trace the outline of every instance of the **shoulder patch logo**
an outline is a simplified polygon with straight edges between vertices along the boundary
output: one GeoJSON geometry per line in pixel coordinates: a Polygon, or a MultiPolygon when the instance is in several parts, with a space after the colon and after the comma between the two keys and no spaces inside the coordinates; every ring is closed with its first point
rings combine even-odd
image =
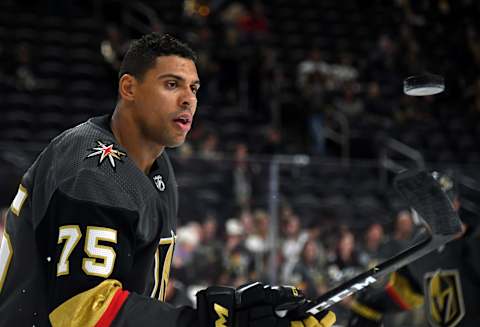
{"type": "Polygon", "coordinates": [[[158,190],[162,192],[165,190],[166,186],[161,175],[157,175],[153,177],[154,182],[158,190]]]}
{"type": "Polygon", "coordinates": [[[99,156],[99,160],[98,165],[102,164],[102,163],[107,157],[111,166],[115,171],[116,165],[115,159],[122,162],[122,157],[126,156],[126,153],[120,151],[114,148],[114,144],[106,145],[100,141],[97,141],[98,146],[91,149],[92,153],[88,154],[86,158],[90,158],[95,156],[99,156]]]}

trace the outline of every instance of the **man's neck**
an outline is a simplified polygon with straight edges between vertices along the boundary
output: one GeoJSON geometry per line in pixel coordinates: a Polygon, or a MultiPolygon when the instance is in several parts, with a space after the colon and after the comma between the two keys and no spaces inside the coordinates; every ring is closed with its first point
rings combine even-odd
{"type": "Polygon", "coordinates": [[[161,146],[151,141],[143,134],[140,126],[135,122],[133,117],[128,110],[135,110],[131,108],[120,108],[118,105],[112,116],[111,122],[110,122],[112,131],[118,143],[127,150],[129,156],[140,170],[146,174],[148,174],[155,160],[160,156],[164,149],[164,146],[161,146]]]}

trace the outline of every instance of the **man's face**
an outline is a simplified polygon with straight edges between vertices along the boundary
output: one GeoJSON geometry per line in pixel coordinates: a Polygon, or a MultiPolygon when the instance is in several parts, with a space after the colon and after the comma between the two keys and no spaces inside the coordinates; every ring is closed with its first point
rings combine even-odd
{"type": "Polygon", "coordinates": [[[200,85],[196,67],[192,60],[172,55],[158,57],[154,66],[146,72],[142,80],[137,80],[135,91],[135,110],[134,117],[147,139],[157,144],[168,147],[180,146],[185,140],[187,134],[190,129],[197,105],[196,93],[200,85]]]}

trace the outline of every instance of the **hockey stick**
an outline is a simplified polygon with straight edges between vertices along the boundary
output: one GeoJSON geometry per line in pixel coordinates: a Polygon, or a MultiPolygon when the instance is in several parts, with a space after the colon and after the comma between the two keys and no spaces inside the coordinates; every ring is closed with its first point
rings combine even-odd
{"type": "Polygon", "coordinates": [[[302,311],[314,315],[341,301],[345,298],[376,282],[379,278],[383,277],[416,260],[452,240],[461,230],[461,222],[450,201],[432,175],[424,171],[410,171],[397,174],[394,183],[395,189],[403,196],[411,207],[419,214],[430,233],[427,238],[376,266],[332,289],[311,302],[307,307],[302,307],[302,311]]]}

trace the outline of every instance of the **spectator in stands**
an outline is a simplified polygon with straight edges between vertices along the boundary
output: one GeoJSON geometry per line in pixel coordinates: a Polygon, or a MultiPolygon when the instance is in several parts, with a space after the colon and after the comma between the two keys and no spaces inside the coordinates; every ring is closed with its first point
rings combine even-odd
{"type": "Polygon", "coordinates": [[[324,125],[331,100],[331,88],[328,86],[333,84],[329,80],[330,76],[329,74],[331,66],[322,59],[321,53],[319,48],[314,47],[309,53],[307,58],[299,63],[297,71],[297,78],[299,90],[301,97],[301,104],[305,113],[305,119],[311,142],[311,152],[316,155],[324,155],[326,151],[325,146],[325,129],[324,125]]]}
{"type": "Polygon", "coordinates": [[[344,114],[351,123],[354,123],[355,121],[364,110],[364,105],[363,101],[355,91],[353,83],[346,83],[343,88],[341,95],[333,101],[335,109],[344,114]]]}
{"type": "Polygon", "coordinates": [[[291,205],[288,201],[284,201],[281,203],[280,214],[280,219],[282,223],[282,231],[285,235],[286,234],[284,230],[286,226],[285,225],[285,224],[290,218],[291,217],[295,215],[295,214],[291,205]]]}
{"type": "Polygon", "coordinates": [[[398,212],[395,225],[395,229],[393,238],[397,240],[403,240],[408,241],[411,237],[413,233],[413,227],[414,227],[413,223],[412,214],[410,210],[400,210],[402,211],[398,212]]]}
{"type": "Polygon", "coordinates": [[[253,212],[254,222],[256,229],[256,234],[261,242],[261,248],[263,248],[263,252],[266,252],[268,249],[268,242],[270,223],[270,219],[269,215],[265,210],[261,209],[258,209],[253,212]]]}
{"type": "Polygon", "coordinates": [[[293,269],[290,281],[294,285],[305,292],[306,297],[312,299],[327,291],[326,276],[322,251],[319,247],[319,244],[313,239],[309,239],[304,245],[299,260],[293,269]]]}
{"type": "MultiPolygon", "coordinates": [[[[268,213],[263,210],[259,209],[253,212],[253,214],[248,214],[248,217],[250,217],[252,225],[249,233],[247,228],[244,229],[247,231],[246,236],[245,244],[247,248],[252,254],[254,258],[254,263],[256,276],[256,280],[257,279],[261,278],[262,272],[266,270],[265,263],[267,256],[269,248],[268,244],[269,226],[269,218],[268,213]]],[[[242,220],[244,227],[245,225],[245,219],[242,220]]]]}
{"type": "Polygon", "coordinates": [[[340,55],[337,63],[330,65],[330,68],[328,70],[328,75],[330,75],[330,79],[329,79],[332,84],[330,87],[335,90],[341,90],[346,83],[356,83],[359,76],[359,70],[354,66],[353,58],[351,54],[347,52],[342,52],[340,55]]]}
{"type": "Polygon", "coordinates": [[[311,75],[316,73],[320,73],[320,75],[327,75],[330,70],[330,65],[323,59],[321,51],[319,47],[314,46],[309,52],[306,58],[299,63],[297,69],[297,80],[299,88],[303,88],[307,84],[308,80],[311,75]]]}
{"type": "Polygon", "coordinates": [[[239,218],[246,236],[246,240],[251,235],[255,234],[256,232],[256,228],[254,220],[253,214],[250,209],[240,209],[239,218]]]}
{"type": "Polygon", "coordinates": [[[256,280],[263,280],[264,275],[267,270],[266,262],[269,252],[268,240],[269,228],[268,224],[269,220],[268,214],[262,210],[256,210],[253,214],[249,211],[244,211],[241,216],[241,220],[245,231],[245,246],[252,255],[253,263],[254,267],[251,275],[256,280]]]}
{"type": "Polygon", "coordinates": [[[355,249],[355,236],[350,230],[344,230],[339,235],[333,256],[329,258],[328,267],[329,265],[329,276],[333,282],[337,282],[351,278],[363,268],[359,259],[358,253],[355,249]]]}
{"type": "Polygon", "coordinates": [[[381,256],[387,258],[397,254],[401,251],[407,248],[411,241],[412,235],[413,237],[414,227],[411,211],[407,209],[403,209],[398,212],[395,219],[395,223],[392,237],[385,243],[381,250],[381,256]]]}
{"type": "Polygon", "coordinates": [[[367,61],[367,65],[364,72],[367,79],[377,81],[382,87],[382,92],[387,96],[396,96],[400,93],[399,89],[399,85],[401,85],[401,78],[398,73],[399,67],[399,57],[397,44],[393,38],[387,34],[381,34],[378,39],[376,47],[372,48],[367,61]]]}
{"type": "Polygon", "coordinates": [[[326,151],[325,146],[325,126],[324,126],[327,113],[329,109],[328,104],[329,99],[326,90],[326,76],[318,71],[309,75],[307,80],[301,91],[302,103],[306,112],[306,123],[312,143],[311,152],[316,155],[324,155],[326,151]]]}
{"type": "Polygon", "coordinates": [[[220,150],[218,149],[219,141],[217,133],[209,129],[204,135],[203,140],[201,140],[201,144],[199,145],[198,154],[200,158],[210,160],[214,160],[220,158],[220,150]]]}
{"type": "Polygon", "coordinates": [[[195,249],[199,246],[201,229],[198,223],[191,222],[183,226],[182,226],[177,229],[177,239],[175,249],[175,254],[172,261],[172,268],[175,269],[177,279],[187,284],[193,283],[196,279],[192,265],[193,261],[193,256],[195,249]]]}
{"type": "Polygon", "coordinates": [[[382,225],[378,223],[372,223],[366,231],[363,244],[359,253],[359,260],[361,264],[365,267],[369,268],[377,264],[380,257],[380,250],[383,245],[384,241],[384,230],[382,225]]]}
{"type": "Polygon", "coordinates": [[[211,213],[207,215],[202,223],[201,228],[200,241],[198,245],[194,250],[193,254],[192,267],[194,271],[194,276],[196,284],[207,285],[216,285],[220,276],[222,267],[222,259],[223,245],[218,233],[218,224],[216,216],[211,213]]]}
{"type": "Polygon", "coordinates": [[[327,257],[328,257],[326,248],[325,225],[325,219],[329,213],[325,210],[319,218],[310,220],[310,222],[306,224],[306,231],[310,240],[314,240],[317,242],[318,262],[321,266],[325,266],[327,262],[327,257]]]}
{"type": "Polygon", "coordinates": [[[282,228],[283,236],[281,242],[281,249],[284,262],[282,270],[282,279],[287,283],[290,275],[298,261],[302,250],[308,238],[308,233],[304,230],[302,228],[300,217],[294,214],[285,217],[287,218],[282,221],[282,228]]]}
{"type": "Polygon", "coordinates": [[[252,255],[245,245],[245,235],[243,227],[238,219],[232,218],[226,221],[226,242],[225,242],[223,255],[224,259],[224,270],[220,279],[220,284],[227,285],[239,286],[246,283],[250,278],[251,273],[254,271],[254,260],[252,255]]]}
{"type": "MultiPolygon", "coordinates": [[[[343,228],[339,235],[333,256],[329,258],[326,269],[329,288],[336,286],[342,282],[352,278],[360,273],[364,269],[359,259],[358,253],[355,248],[355,236],[350,230],[343,228]]],[[[342,305],[335,305],[335,311],[337,315],[337,322],[341,325],[347,321],[349,313],[348,309],[342,305]]]]}

